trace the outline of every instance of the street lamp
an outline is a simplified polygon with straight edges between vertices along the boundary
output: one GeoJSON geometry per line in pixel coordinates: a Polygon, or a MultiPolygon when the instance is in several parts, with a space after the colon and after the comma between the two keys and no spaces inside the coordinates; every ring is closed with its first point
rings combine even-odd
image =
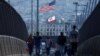
{"type": "Polygon", "coordinates": [[[33,36],[33,0],[31,0],[31,33],[33,36]]]}
{"type": "Polygon", "coordinates": [[[76,17],[77,20],[77,13],[79,10],[78,11],[78,6],[88,6],[86,5],[82,5],[81,3],[81,5],[77,2],[72,3],[75,4],[76,8],[75,10],[76,14],[75,13],[76,17]]]}
{"type": "MultiPolygon", "coordinates": [[[[75,8],[76,15],[75,13],[76,16],[76,20],[77,18],[77,14],[78,6],[78,2],[74,2],[73,5],[74,3],[76,7],[75,8]]],[[[76,22],[75,21],[75,23],[76,23],[76,22]]]]}
{"type": "MultiPolygon", "coordinates": [[[[84,11],[82,10],[78,10],[78,6],[88,6],[86,5],[80,4],[77,2],[72,3],[75,4],[76,8],[75,9],[76,15],[75,13],[76,17],[76,21],[77,20],[77,19],[78,13],[77,15],[78,11],[84,11]]],[[[80,21],[78,18],[78,23],[80,21]]],[[[77,24],[76,22],[74,23],[77,24]]]]}
{"type": "Polygon", "coordinates": [[[37,32],[39,32],[39,0],[37,0],[37,21],[36,19],[37,23],[37,32]]]}
{"type": "MultiPolygon", "coordinates": [[[[37,25],[36,28],[37,28],[36,32],[39,32],[39,0],[37,0],[37,8],[36,15],[37,13],[36,18],[37,25]]],[[[33,35],[33,0],[31,0],[31,32],[33,35]]],[[[37,35],[37,34],[36,33],[36,35],[37,35]]]]}

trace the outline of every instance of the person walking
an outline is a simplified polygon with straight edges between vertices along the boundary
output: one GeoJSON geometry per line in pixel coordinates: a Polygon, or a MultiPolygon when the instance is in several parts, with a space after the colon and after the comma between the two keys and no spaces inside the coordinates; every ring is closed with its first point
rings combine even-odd
{"type": "Polygon", "coordinates": [[[32,39],[32,35],[31,33],[26,42],[28,46],[30,56],[31,56],[31,55],[33,51],[34,44],[34,40],[32,39]]]}
{"type": "Polygon", "coordinates": [[[37,36],[35,38],[35,42],[36,54],[38,56],[40,56],[40,51],[41,47],[40,49],[41,43],[41,39],[42,39],[40,35],[39,37],[39,32],[37,32],[37,36]]]}
{"type": "Polygon", "coordinates": [[[52,41],[49,36],[48,38],[47,36],[46,43],[46,50],[47,56],[51,55],[50,54],[50,50],[52,45],[52,41]]]}
{"type": "Polygon", "coordinates": [[[64,50],[66,41],[67,41],[65,36],[64,35],[62,31],[60,34],[60,36],[58,36],[57,42],[59,46],[59,49],[61,56],[64,56],[64,50]]]}
{"type": "Polygon", "coordinates": [[[75,29],[77,28],[76,25],[74,25],[72,31],[70,33],[70,41],[72,49],[71,48],[72,54],[74,56],[77,51],[77,49],[79,38],[79,34],[77,30],[75,29]]]}

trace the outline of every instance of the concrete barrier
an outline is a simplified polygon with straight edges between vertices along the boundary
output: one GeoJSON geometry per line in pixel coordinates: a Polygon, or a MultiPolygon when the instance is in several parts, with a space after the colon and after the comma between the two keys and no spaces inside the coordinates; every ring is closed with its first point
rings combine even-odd
{"type": "Polygon", "coordinates": [[[77,56],[100,56],[100,36],[97,36],[93,37],[87,40],[78,47],[78,49],[77,56]]]}
{"type": "Polygon", "coordinates": [[[28,48],[25,41],[22,40],[15,37],[11,36],[0,35],[0,56],[29,56],[28,49],[27,51],[28,48]]]}

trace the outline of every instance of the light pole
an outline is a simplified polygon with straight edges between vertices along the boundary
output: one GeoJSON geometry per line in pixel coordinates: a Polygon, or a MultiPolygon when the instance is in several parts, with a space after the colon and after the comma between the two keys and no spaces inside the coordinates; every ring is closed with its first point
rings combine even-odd
{"type": "MultiPolygon", "coordinates": [[[[75,15],[75,20],[77,19],[77,15],[78,7],[78,2],[74,2],[73,4],[75,4],[76,8],[75,6],[75,10],[76,14],[75,13],[76,17],[75,15]]],[[[76,21],[75,22],[76,25],[76,21]]]]}
{"type": "MultiPolygon", "coordinates": [[[[76,8],[75,6],[75,10],[76,14],[75,13],[76,17],[76,18],[74,19],[79,21],[79,19],[77,17],[77,12],[80,11],[84,11],[82,10],[78,10],[78,6],[88,6],[86,5],[81,5],[77,2],[72,3],[75,4],[76,8]]],[[[75,23],[76,24],[77,24],[76,20],[75,23]]]]}
{"type": "Polygon", "coordinates": [[[37,32],[39,32],[39,0],[37,0],[37,21],[36,19],[37,23],[37,32]]]}
{"type": "Polygon", "coordinates": [[[31,0],[31,33],[33,36],[33,0],[31,0]]]}

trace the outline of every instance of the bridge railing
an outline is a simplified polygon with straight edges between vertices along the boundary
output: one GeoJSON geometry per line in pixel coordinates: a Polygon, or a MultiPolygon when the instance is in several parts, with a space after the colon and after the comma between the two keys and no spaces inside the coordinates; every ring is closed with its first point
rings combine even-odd
{"type": "Polygon", "coordinates": [[[89,0],[81,15],[78,19],[79,20],[77,24],[78,24],[78,25],[80,29],[83,24],[91,14],[99,3],[100,3],[100,0],[89,0]]]}
{"type": "Polygon", "coordinates": [[[28,49],[28,48],[25,41],[22,40],[15,37],[10,36],[0,35],[0,56],[29,56],[28,49]]]}

